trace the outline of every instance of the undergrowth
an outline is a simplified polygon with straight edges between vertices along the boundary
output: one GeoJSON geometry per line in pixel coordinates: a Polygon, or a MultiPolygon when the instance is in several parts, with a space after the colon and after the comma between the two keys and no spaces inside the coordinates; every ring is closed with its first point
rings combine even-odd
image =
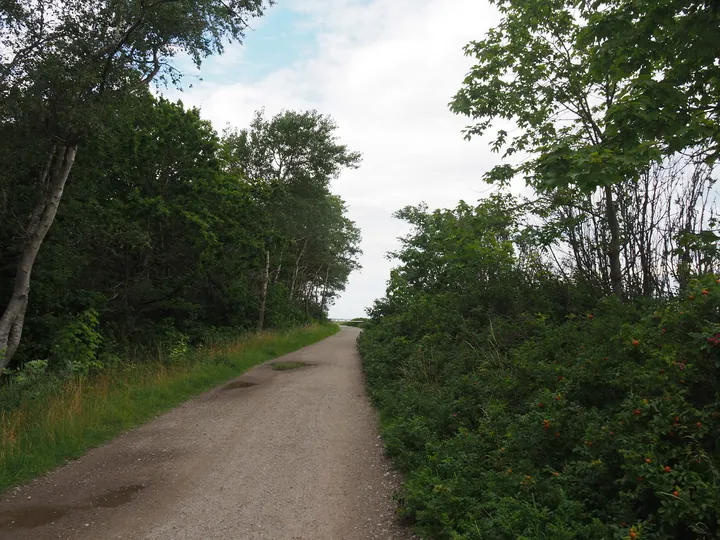
{"type": "Polygon", "coordinates": [[[376,320],[359,338],[371,392],[382,413],[384,439],[388,452],[408,478],[400,499],[402,509],[425,537],[436,539],[677,539],[717,538],[720,531],[720,285],[712,276],[697,282],[682,299],[633,305],[605,299],[592,312],[569,315],[557,323],[542,315],[496,319],[492,325],[458,328],[455,335],[437,332],[400,312],[376,320]]]}

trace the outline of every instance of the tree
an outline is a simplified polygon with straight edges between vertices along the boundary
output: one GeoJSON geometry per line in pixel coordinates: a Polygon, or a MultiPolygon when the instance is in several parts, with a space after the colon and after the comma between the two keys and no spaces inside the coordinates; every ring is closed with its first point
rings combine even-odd
{"type": "Polygon", "coordinates": [[[264,110],[256,112],[249,128],[238,131],[229,130],[225,132],[227,162],[230,169],[239,171],[248,178],[279,182],[284,185],[308,188],[312,186],[324,188],[346,168],[358,168],[362,156],[357,152],[351,152],[346,146],[339,143],[336,134],[338,127],[332,118],[321,114],[314,110],[301,112],[293,111],[283,111],[266,120],[264,110]]]}
{"type": "Polygon", "coordinates": [[[102,1],[74,0],[60,3],[41,0],[22,0],[2,4],[0,35],[3,51],[0,57],[0,122],[4,131],[15,128],[38,149],[36,161],[33,165],[35,182],[35,202],[24,230],[13,287],[0,321],[0,368],[8,364],[20,343],[28,301],[32,270],[40,248],[54,220],[80,145],[91,137],[112,104],[147,90],[143,88],[156,78],[177,83],[181,76],[167,61],[175,55],[186,52],[198,66],[204,57],[222,51],[224,39],[242,39],[249,17],[262,15],[264,0],[106,0],[102,1]]]}
{"type": "Polygon", "coordinates": [[[612,112],[617,99],[628,88],[628,81],[594,69],[591,50],[580,39],[591,13],[575,10],[575,2],[568,0],[532,1],[495,0],[504,18],[499,26],[489,31],[484,40],[470,43],[464,51],[477,60],[451,104],[452,111],[471,117],[476,122],[466,129],[466,138],[484,134],[496,120],[512,120],[521,131],[512,137],[506,129],[499,129],[492,145],[495,151],[505,148],[504,158],[518,154],[527,159],[516,165],[506,164],[496,167],[486,174],[486,181],[504,184],[519,173],[539,191],[549,192],[563,187],[574,186],[586,194],[601,189],[604,201],[604,214],[610,234],[607,250],[610,282],[615,295],[623,297],[621,257],[621,232],[613,186],[627,179],[635,179],[652,160],[659,157],[657,145],[634,132],[619,133],[613,126],[612,112]]]}
{"type": "Polygon", "coordinates": [[[241,175],[250,181],[268,186],[275,193],[267,210],[275,216],[275,229],[286,241],[284,245],[278,245],[272,254],[274,282],[278,282],[284,269],[288,278],[288,293],[291,300],[302,296],[306,305],[320,290],[319,303],[322,311],[335,292],[343,286],[350,272],[357,267],[359,232],[344,215],[346,210],[343,201],[329,193],[329,185],[343,170],[357,168],[362,157],[339,142],[336,135],[337,124],[329,117],[312,110],[302,112],[284,111],[267,120],[263,111],[257,112],[249,128],[238,131],[230,130],[225,132],[223,158],[227,172],[241,175]]]}
{"type": "Polygon", "coordinates": [[[623,93],[617,96],[609,113],[616,130],[621,133],[641,133],[645,138],[661,142],[664,151],[669,154],[690,149],[711,164],[720,156],[720,106],[720,64],[717,44],[720,40],[720,4],[714,0],[666,0],[662,2],[623,0],[580,2],[581,9],[587,13],[587,25],[579,37],[582,45],[591,51],[590,58],[593,73],[597,76],[605,74],[616,80],[628,80],[623,93]]]}

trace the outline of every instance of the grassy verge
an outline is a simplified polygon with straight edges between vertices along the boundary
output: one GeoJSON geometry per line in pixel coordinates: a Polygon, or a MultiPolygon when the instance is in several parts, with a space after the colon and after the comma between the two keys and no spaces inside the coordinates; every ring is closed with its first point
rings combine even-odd
{"type": "Polygon", "coordinates": [[[101,445],[126,430],[139,425],[157,415],[259,364],[316,342],[337,332],[338,325],[319,325],[282,332],[269,332],[258,335],[250,335],[225,343],[219,343],[189,355],[181,361],[170,365],[158,362],[128,364],[102,373],[92,378],[66,380],[49,392],[37,394],[12,410],[0,411],[0,494],[10,486],[23,483],[85,453],[88,449],[101,445]]]}

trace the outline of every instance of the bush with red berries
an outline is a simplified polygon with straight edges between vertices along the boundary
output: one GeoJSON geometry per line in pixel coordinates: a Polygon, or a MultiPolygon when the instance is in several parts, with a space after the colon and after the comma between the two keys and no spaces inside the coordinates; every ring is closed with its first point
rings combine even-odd
{"type": "Polygon", "coordinates": [[[680,299],[632,304],[605,299],[591,311],[567,316],[564,321],[538,313],[493,318],[491,325],[467,317],[458,323],[445,296],[425,297],[421,302],[375,317],[359,340],[371,391],[382,413],[384,439],[388,451],[408,479],[399,497],[402,510],[426,537],[442,539],[589,538],[696,539],[720,537],[720,285],[713,276],[696,280],[680,299]],[[435,310],[457,325],[454,335],[441,317],[429,317],[435,310]]]}

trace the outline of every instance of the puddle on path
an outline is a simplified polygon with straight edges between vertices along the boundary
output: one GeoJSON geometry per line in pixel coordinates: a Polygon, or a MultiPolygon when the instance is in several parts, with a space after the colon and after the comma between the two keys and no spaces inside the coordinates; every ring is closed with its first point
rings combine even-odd
{"type": "Polygon", "coordinates": [[[73,508],[66,506],[36,506],[0,512],[0,531],[18,528],[29,528],[44,525],[52,522],[60,518],[69,512],[73,508]]]}
{"type": "Polygon", "coordinates": [[[302,367],[306,367],[310,365],[304,362],[294,361],[288,361],[284,362],[276,362],[271,364],[273,370],[278,371],[284,371],[301,368],[302,367]]]}
{"type": "Polygon", "coordinates": [[[131,485],[129,486],[125,486],[118,489],[109,491],[98,497],[92,501],[91,506],[94,506],[104,508],[113,508],[121,506],[131,501],[138,492],[146,487],[142,485],[131,485]]]}
{"type": "Polygon", "coordinates": [[[223,390],[228,390],[242,388],[246,388],[250,387],[255,386],[255,383],[253,383],[245,381],[235,381],[230,383],[223,387],[223,390]]]}
{"type": "Polygon", "coordinates": [[[32,528],[52,523],[72,511],[99,507],[104,508],[116,508],[129,502],[146,486],[140,485],[129,485],[105,492],[93,499],[88,503],[71,506],[60,505],[52,506],[47,505],[43,506],[38,505],[0,511],[0,531],[5,531],[24,528],[32,528]]]}

